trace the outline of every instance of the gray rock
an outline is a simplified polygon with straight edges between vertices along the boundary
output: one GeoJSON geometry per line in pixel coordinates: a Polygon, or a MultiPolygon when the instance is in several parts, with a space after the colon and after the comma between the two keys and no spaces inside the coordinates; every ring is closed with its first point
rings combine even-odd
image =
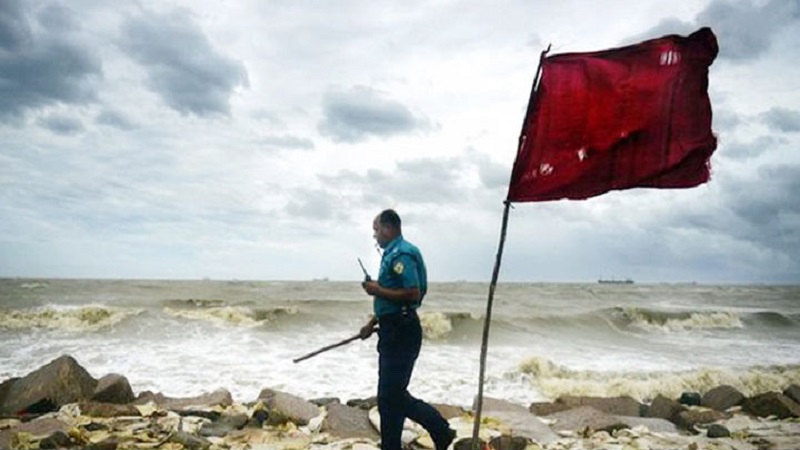
{"type": "Polygon", "coordinates": [[[726,438],[731,436],[730,431],[725,427],[721,425],[717,424],[711,424],[707,430],[707,437],[712,438],[726,438]]]}
{"type": "Polygon", "coordinates": [[[490,440],[490,447],[494,450],[525,450],[531,442],[531,440],[527,438],[519,436],[509,436],[503,435],[490,440]]]}
{"type": "Polygon", "coordinates": [[[50,435],[43,439],[39,443],[39,449],[56,449],[68,447],[72,446],[72,441],[69,435],[65,432],[59,430],[50,435]]]}
{"type": "Polygon", "coordinates": [[[117,417],[137,417],[141,416],[140,411],[133,405],[125,405],[109,403],[91,402],[82,402],[78,404],[81,414],[92,417],[110,418],[117,417]]]}
{"type": "Polygon", "coordinates": [[[189,410],[207,410],[219,406],[226,407],[232,405],[233,401],[230,392],[225,389],[220,389],[213,392],[194,397],[180,398],[173,398],[165,396],[163,394],[146,391],[140,394],[133,403],[138,405],[147,403],[152,401],[159,407],[165,409],[178,412],[189,410]]]}
{"type": "Polygon", "coordinates": [[[233,431],[242,429],[248,422],[249,418],[244,414],[223,414],[218,420],[208,423],[204,423],[198,433],[200,436],[207,437],[223,437],[233,431]]]}
{"type": "Polygon", "coordinates": [[[554,441],[559,438],[548,425],[539,418],[523,408],[523,411],[515,410],[487,411],[483,413],[483,417],[491,417],[496,419],[512,430],[513,436],[519,436],[528,438],[540,444],[546,444],[554,441]]]}
{"type": "Polygon", "coordinates": [[[0,449],[7,449],[11,448],[11,440],[15,434],[22,432],[37,436],[47,436],[60,431],[66,433],[70,430],[70,425],[60,420],[51,418],[40,418],[19,425],[11,428],[0,431],[0,449]]]}
{"type": "Polygon", "coordinates": [[[742,406],[743,410],[748,413],[760,417],[764,417],[775,416],[781,419],[796,417],[800,417],[800,405],[788,397],[780,393],[774,392],[769,392],[746,399],[742,406]]]}
{"type": "Polygon", "coordinates": [[[556,403],[567,405],[571,408],[577,408],[587,406],[606,413],[614,415],[637,417],[641,416],[643,405],[631,397],[627,396],[613,397],[606,398],[602,397],[576,396],[561,396],[556,401],[556,403]]]}
{"type": "MultiPolygon", "coordinates": [[[[495,412],[500,411],[523,412],[531,412],[523,406],[503,400],[483,396],[482,409],[484,411],[493,411],[495,412]]],[[[475,410],[477,406],[477,396],[473,403],[473,410],[475,410]]]]}
{"type": "Polygon", "coordinates": [[[135,397],[131,387],[126,377],[118,374],[109,374],[99,379],[91,400],[98,402],[120,404],[126,404],[134,401],[135,397]]]}
{"type": "Polygon", "coordinates": [[[3,404],[11,387],[19,378],[10,378],[0,383],[0,408],[3,404]]]}
{"type": "Polygon", "coordinates": [[[722,385],[709,391],[702,397],[701,402],[702,406],[714,409],[718,411],[724,411],[734,406],[741,404],[745,399],[744,395],[734,387],[727,385],[722,385]]]}
{"type": "Polygon", "coordinates": [[[39,414],[54,411],[66,404],[90,399],[98,382],[70,356],[62,356],[31,373],[13,382],[7,391],[5,400],[0,407],[0,414],[23,414],[28,413],[39,414]]]}
{"type": "Polygon", "coordinates": [[[467,411],[464,408],[457,406],[442,404],[432,404],[433,407],[447,420],[465,415],[467,411]]]}
{"type": "Polygon", "coordinates": [[[611,433],[620,429],[630,428],[630,426],[623,422],[618,416],[612,415],[589,406],[584,406],[577,408],[552,414],[546,418],[554,421],[550,428],[557,431],[571,431],[582,432],[588,430],[591,432],[604,431],[611,433]]]}
{"type": "Polygon", "coordinates": [[[324,407],[334,403],[339,404],[341,403],[340,399],[336,397],[322,397],[324,398],[313,399],[309,400],[309,402],[315,405],[320,407],[324,407]]]}
{"type": "Polygon", "coordinates": [[[800,385],[794,384],[791,385],[783,391],[783,394],[791,399],[796,403],[800,404],[800,385]]]}
{"type": "Polygon", "coordinates": [[[695,432],[695,425],[709,424],[715,422],[726,419],[728,417],[723,413],[713,409],[692,408],[684,411],[679,414],[675,424],[680,428],[691,432],[695,432]]]}
{"type": "Polygon", "coordinates": [[[347,401],[346,406],[354,407],[368,411],[377,406],[377,397],[371,397],[366,399],[352,399],[347,401]]]}
{"type": "MultiPolygon", "coordinates": [[[[473,442],[472,438],[465,438],[457,440],[453,444],[453,450],[472,450],[472,442],[473,442]]],[[[486,444],[484,440],[478,439],[479,443],[477,448],[482,449],[486,449],[486,444]]]]}
{"type": "Polygon", "coordinates": [[[537,416],[545,416],[553,414],[559,412],[571,409],[570,406],[565,404],[552,402],[534,402],[529,407],[529,411],[533,414],[537,416]]]}
{"type": "Polygon", "coordinates": [[[210,441],[198,436],[193,435],[182,431],[179,431],[174,433],[169,437],[168,442],[181,444],[185,448],[191,450],[205,450],[211,447],[210,441]]]}
{"type": "Polygon", "coordinates": [[[647,416],[650,417],[664,419],[675,423],[680,413],[686,409],[683,405],[662,395],[658,395],[649,406],[647,416]]]}
{"type": "Polygon", "coordinates": [[[327,409],[327,415],[322,427],[322,431],[328,432],[332,436],[339,439],[360,438],[365,438],[377,441],[379,436],[369,420],[368,411],[358,408],[337,404],[330,404],[327,409]]]}
{"type": "Polygon", "coordinates": [[[661,433],[677,433],[678,429],[674,423],[668,420],[660,418],[653,418],[621,416],[616,416],[620,421],[632,428],[639,426],[643,426],[652,432],[661,433]]]}
{"type": "Polygon", "coordinates": [[[285,393],[268,389],[263,389],[259,395],[258,400],[263,402],[269,412],[268,424],[273,425],[277,425],[290,422],[300,425],[307,425],[311,419],[321,414],[319,407],[299,397],[285,393]]]}

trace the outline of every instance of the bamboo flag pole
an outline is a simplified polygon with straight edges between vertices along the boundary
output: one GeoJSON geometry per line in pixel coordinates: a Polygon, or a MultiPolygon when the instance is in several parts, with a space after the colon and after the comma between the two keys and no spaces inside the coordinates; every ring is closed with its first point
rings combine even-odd
{"type": "MultiPolygon", "coordinates": [[[[486,313],[484,319],[484,325],[482,337],[480,361],[478,393],[476,399],[471,450],[479,450],[479,435],[483,402],[483,392],[489,334],[494,294],[498,278],[507,231],[508,219],[511,202],[505,199],[500,239],[488,295],[486,313]]],[[[532,106],[541,70],[542,62],[550,50],[550,46],[545,50],[541,52],[539,64],[534,79],[525,118],[523,122],[522,131],[519,138],[517,157],[525,139],[525,128],[532,106]]]]}

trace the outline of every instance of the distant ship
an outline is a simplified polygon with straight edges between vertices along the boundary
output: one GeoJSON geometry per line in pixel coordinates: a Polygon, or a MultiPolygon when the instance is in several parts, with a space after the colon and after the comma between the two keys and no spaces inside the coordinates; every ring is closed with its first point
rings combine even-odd
{"type": "Polygon", "coordinates": [[[598,279],[598,283],[603,284],[634,284],[634,281],[628,278],[623,280],[619,279],[598,279]]]}

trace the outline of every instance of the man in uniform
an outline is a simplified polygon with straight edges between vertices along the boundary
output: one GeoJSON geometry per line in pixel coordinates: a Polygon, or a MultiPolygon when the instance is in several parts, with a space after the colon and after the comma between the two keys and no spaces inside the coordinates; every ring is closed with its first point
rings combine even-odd
{"type": "Polygon", "coordinates": [[[379,379],[378,384],[378,407],[381,419],[381,450],[401,450],[401,435],[405,418],[409,418],[423,426],[430,433],[437,450],[446,450],[456,435],[448,423],[435,408],[421,400],[412,397],[407,390],[415,362],[419,354],[422,338],[421,326],[416,310],[421,304],[427,290],[427,276],[424,261],[418,248],[402,237],[400,216],[392,209],[380,213],[373,221],[374,238],[383,250],[378,280],[365,280],[362,285],[366,293],[374,297],[373,304],[374,314],[360,332],[361,338],[366,340],[378,324],[379,379]]]}

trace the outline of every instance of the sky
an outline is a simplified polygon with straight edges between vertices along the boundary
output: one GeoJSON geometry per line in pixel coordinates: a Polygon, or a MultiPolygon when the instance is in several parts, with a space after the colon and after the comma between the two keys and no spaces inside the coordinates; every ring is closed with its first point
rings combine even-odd
{"type": "Polygon", "coordinates": [[[612,48],[670,34],[686,35],[706,25],[716,33],[721,49],[708,74],[714,130],[719,139],[709,184],[686,190],[638,189],[614,192],[588,200],[513,204],[499,281],[546,282],[592,282],[600,278],[627,278],[646,283],[668,282],[797,284],[800,280],[800,103],[800,0],[608,0],[390,1],[156,0],[1,0],[0,5],[0,277],[304,280],[359,280],[358,257],[375,273],[379,259],[372,237],[372,218],[384,208],[395,208],[402,217],[404,237],[422,248],[431,281],[490,281],[498,247],[503,207],[521,125],[541,51],[552,44],[551,54],[612,48]]]}

